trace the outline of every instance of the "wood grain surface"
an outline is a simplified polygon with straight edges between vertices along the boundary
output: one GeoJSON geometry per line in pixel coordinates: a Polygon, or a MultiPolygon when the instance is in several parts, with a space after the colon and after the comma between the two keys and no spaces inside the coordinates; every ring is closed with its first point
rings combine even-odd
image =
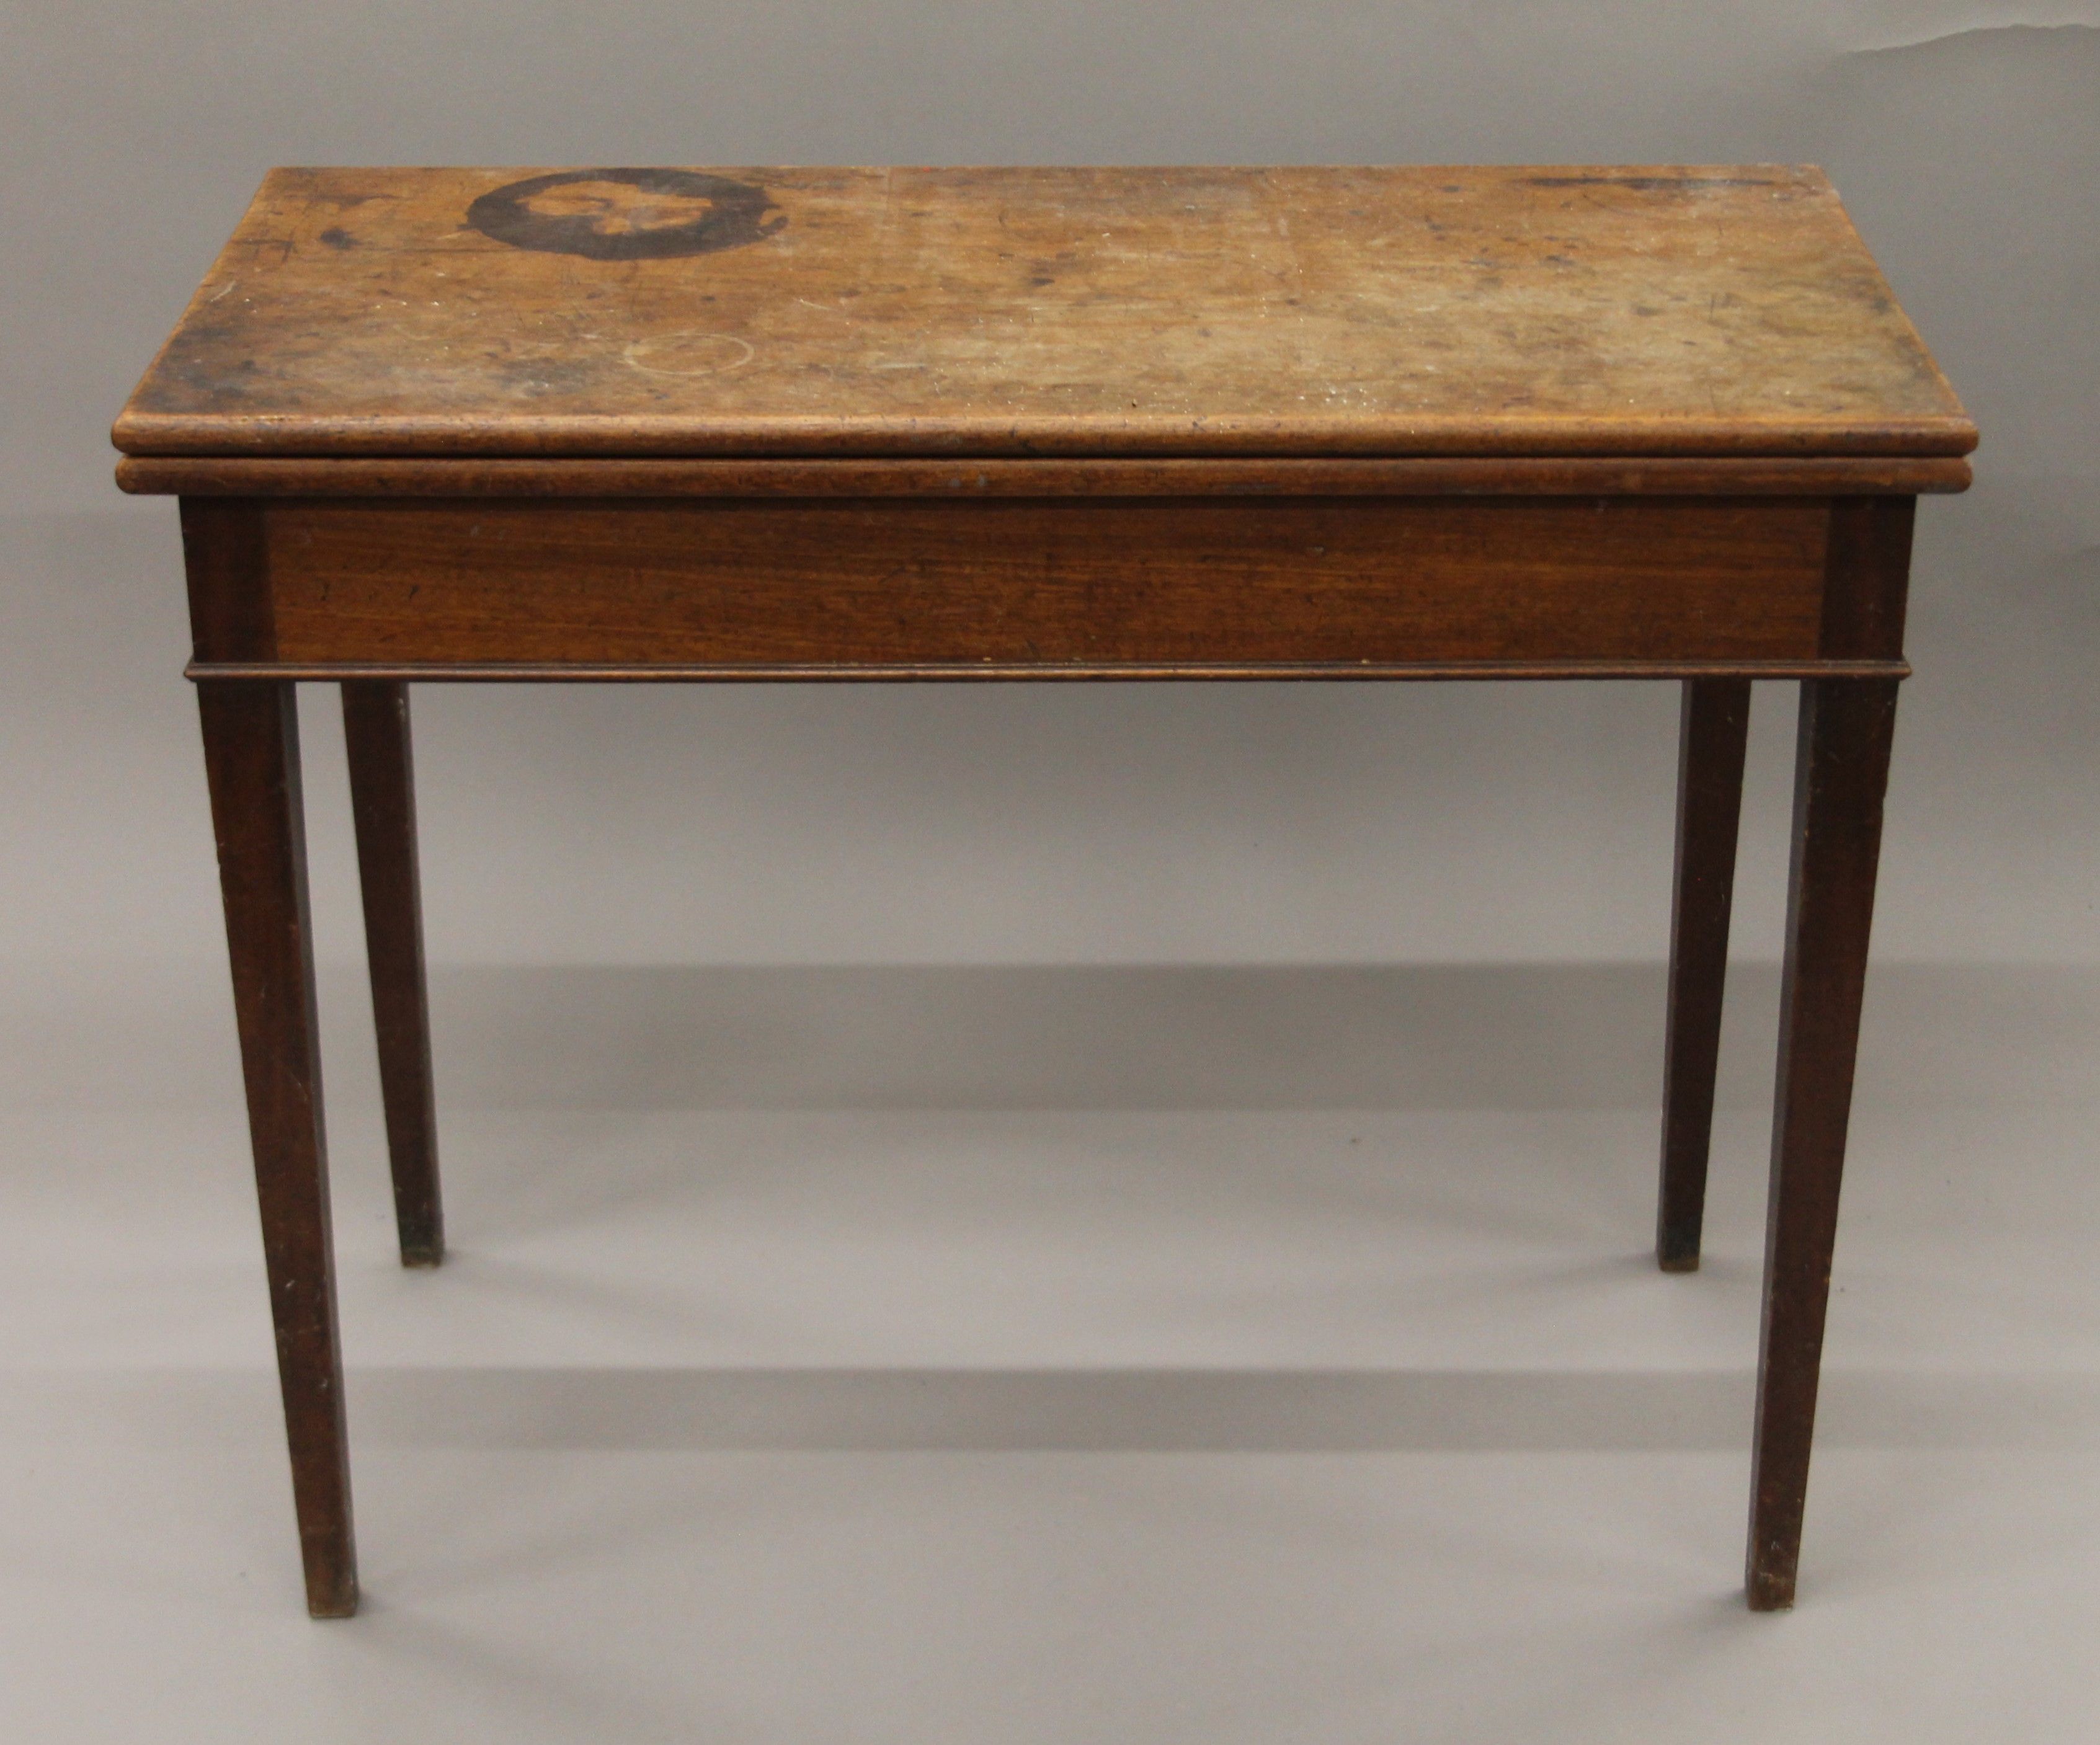
{"type": "Polygon", "coordinates": [[[1818,654],[1830,506],[1817,500],[1663,499],[1194,499],[693,500],[646,504],[283,502],[261,506],[276,659],[885,665],[1231,664],[1542,660],[1812,659],[1818,654]]]}
{"type": "Polygon", "coordinates": [[[118,447],[137,455],[408,456],[946,455],[1961,455],[1975,434],[1820,172],[1796,165],[1717,168],[783,169],[717,171],[337,169],[274,170],[115,427],[118,447]]]}
{"type": "Polygon", "coordinates": [[[1803,1519],[1897,695],[1895,681],[1815,681],[1802,685],[1797,750],[1794,822],[1775,1103],[1746,1578],[1748,1603],[1758,1611],[1790,1608],[1795,1597],[1803,1519]]]}
{"type": "Polygon", "coordinates": [[[401,1258],[406,1267],[435,1267],[443,1260],[444,1245],[424,950],[408,692],[406,685],[355,681],[341,685],[346,752],[358,858],[380,1077],[401,1258]]]}
{"type": "Polygon", "coordinates": [[[358,1588],[339,1337],[295,695],[291,684],[203,684],[197,686],[277,1357],[309,1610],[315,1617],[348,1617],[358,1609],[358,1588]]]}
{"type": "Polygon", "coordinates": [[[1719,1047],[1751,690],[1744,679],[1709,679],[1684,684],[1680,716],[1676,843],[1664,1073],[1664,1104],[1657,1235],[1657,1262],[1665,1271],[1695,1271],[1699,1265],[1719,1047]]]}

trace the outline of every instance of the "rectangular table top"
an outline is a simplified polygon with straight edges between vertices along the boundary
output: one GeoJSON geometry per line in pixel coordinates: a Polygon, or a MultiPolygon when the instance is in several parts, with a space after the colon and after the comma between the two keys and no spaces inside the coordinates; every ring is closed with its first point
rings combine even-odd
{"type": "Polygon", "coordinates": [[[1966,453],[1976,434],[1820,171],[1799,165],[1727,167],[632,170],[281,169],[272,172],[114,428],[117,446],[133,455],[462,456],[1926,456],[1966,453]]]}

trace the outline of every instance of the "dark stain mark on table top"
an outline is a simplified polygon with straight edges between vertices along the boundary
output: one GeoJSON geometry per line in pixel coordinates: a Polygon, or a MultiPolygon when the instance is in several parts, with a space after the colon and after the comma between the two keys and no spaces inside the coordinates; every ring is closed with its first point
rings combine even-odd
{"type": "Polygon", "coordinates": [[[482,194],[467,208],[467,222],[490,239],[518,248],[573,255],[595,261],[669,259],[747,246],[777,232],[787,222],[763,187],[726,177],[690,170],[621,168],[568,171],[527,178],[482,194]]]}

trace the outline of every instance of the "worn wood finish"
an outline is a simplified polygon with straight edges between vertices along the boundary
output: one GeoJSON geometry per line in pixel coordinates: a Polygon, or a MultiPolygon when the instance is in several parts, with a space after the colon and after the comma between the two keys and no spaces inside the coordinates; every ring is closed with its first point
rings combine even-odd
{"type": "Polygon", "coordinates": [[[310,1600],[318,1613],[355,1605],[290,681],[342,681],[404,1258],[436,1258],[439,1233],[404,683],[408,681],[1669,678],[1686,683],[1659,1258],[1696,1260],[1749,680],[1805,681],[1747,1585],[1758,1608],[1792,1602],[1890,729],[1916,494],[1965,487],[1975,434],[1818,171],[1758,165],[1715,169],[276,170],[116,425],[124,489],[181,495],[192,621],[310,1600]]]}
{"type": "Polygon", "coordinates": [[[1793,1604],[1803,1514],[1896,698],[1893,681],[1820,681],[1803,684],[1797,764],[1794,831],[1776,1101],[1746,1586],[1754,1610],[1782,1610],[1793,1604]]]}
{"type": "Polygon", "coordinates": [[[1827,509],[1798,500],[1197,500],[686,502],[649,505],[272,503],[263,509],[278,659],[882,664],[1260,663],[1814,659],[1819,651],[1827,509]]]}
{"type": "Polygon", "coordinates": [[[435,1104],[424,962],[408,688],[399,682],[348,681],[342,685],[342,700],[382,1093],[402,1261],[408,1267],[435,1267],[442,1260],[443,1247],[435,1104]]]}
{"type": "Polygon", "coordinates": [[[345,1617],[355,1611],[358,1596],[337,1317],[315,987],[308,914],[295,694],[291,685],[200,684],[198,690],[281,1388],[310,1612],[316,1617],[345,1617]]]}
{"type": "Polygon", "coordinates": [[[1975,434],[1819,171],[1799,166],[1580,168],[492,170],[276,170],[116,425],[117,446],[136,455],[1961,455],[1975,434]]]}
{"type": "Polygon", "coordinates": [[[117,483],[126,492],[219,496],[494,497],[876,496],[1840,496],[1959,491],[1971,483],[1969,462],[1952,457],[1807,456],[1788,458],[1695,457],[1458,458],[1455,457],[990,459],[964,462],[909,460],[632,460],[125,457],[117,465],[117,483]]]}
{"type": "Polygon", "coordinates": [[[1683,691],[1661,1177],[1657,1233],[1657,1263],[1666,1271],[1691,1271],[1698,1266],[1723,1007],[1734,873],[1750,698],[1750,684],[1742,678],[1686,681],[1683,691]]]}

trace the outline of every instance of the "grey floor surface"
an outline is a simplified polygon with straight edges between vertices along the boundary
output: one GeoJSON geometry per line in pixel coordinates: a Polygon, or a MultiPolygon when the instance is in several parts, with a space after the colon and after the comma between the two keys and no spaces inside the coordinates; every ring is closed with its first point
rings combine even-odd
{"type": "Polygon", "coordinates": [[[435,991],[452,1260],[434,1276],[394,1266],[368,1043],[353,978],[331,970],[327,995],[342,1298],[366,1610],[348,1624],[303,1617],[223,989],[203,969],[15,979],[0,1011],[0,1737],[24,1740],[1130,1742],[2086,1740],[2100,1735],[2100,1271],[2098,972],[1891,965],[1873,983],[1798,1611],[1753,1617],[1739,1600],[1774,976],[1742,970],[1727,1037],[1706,1269],[1664,1278],[1648,1262],[1661,980],[1652,966],[1432,970],[443,971],[435,991]]]}

